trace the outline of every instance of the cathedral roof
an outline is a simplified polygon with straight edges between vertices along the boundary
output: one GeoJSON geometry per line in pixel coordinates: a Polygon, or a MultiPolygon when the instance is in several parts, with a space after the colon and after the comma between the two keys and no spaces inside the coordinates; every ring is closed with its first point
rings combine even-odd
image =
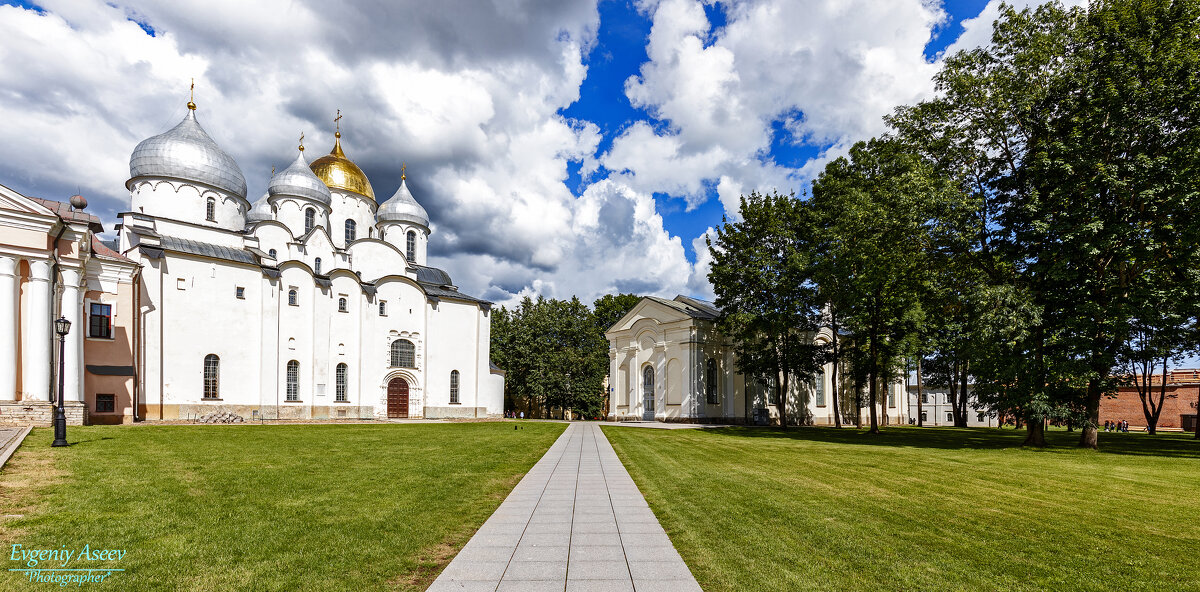
{"type": "Polygon", "coordinates": [[[310,167],[314,174],[330,188],[340,189],[358,194],[374,200],[375,196],[372,186],[363,171],[353,162],[346,157],[340,145],[340,132],[336,132],[335,137],[335,146],[330,153],[315,160],[311,163],[310,167]]]}
{"type": "Polygon", "coordinates": [[[268,200],[270,193],[264,193],[262,197],[254,203],[251,209],[246,216],[248,222],[257,222],[275,219],[274,211],[268,200]]]}
{"type": "Polygon", "coordinates": [[[376,218],[380,221],[394,221],[415,223],[428,228],[429,224],[429,218],[427,212],[415,199],[406,185],[406,177],[402,175],[401,185],[391,198],[379,207],[376,218]]]}
{"type": "Polygon", "coordinates": [[[193,105],[189,103],[189,109],[183,120],[171,130],[144,140],[137,145],[130,158],[130,178],[149,177],[166,177],[199,183],[213,187],[244,199],[246,194],[246,183],[243,174],[235,161],[217,145],[198,123],[193,105]]]}
{"type": "Polygon", "coordinates": [[[332,201],[331,194],[326,184],[313,173],[303,155],[303,148],[302,146],[296,160],[287,168],[273,177],[268,186],[268,192],[270,196],[283,195],[302,197],[321,202],[326,205],[331,205],[332,201]]]}

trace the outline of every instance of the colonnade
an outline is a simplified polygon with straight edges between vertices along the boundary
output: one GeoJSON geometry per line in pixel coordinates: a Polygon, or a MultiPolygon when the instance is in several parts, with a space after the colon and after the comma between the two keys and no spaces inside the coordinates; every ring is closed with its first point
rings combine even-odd
{"type": "MultiPolygon", "coordinates": [[[[51,285],[52,263],[46,259],[24,259],[28,264],[28,276],[20,272],[21,258],[0,255],[0,400],[47,401],[51,399],[51,368],[54,334],[51,285]]],[[[66,340],[64,367],[66,401],[83,401],[83,335],[86,329],[82,320],[83,276],[78,269],[65,268],[61,270],[62,313],[72,324],[66,340]]]]}

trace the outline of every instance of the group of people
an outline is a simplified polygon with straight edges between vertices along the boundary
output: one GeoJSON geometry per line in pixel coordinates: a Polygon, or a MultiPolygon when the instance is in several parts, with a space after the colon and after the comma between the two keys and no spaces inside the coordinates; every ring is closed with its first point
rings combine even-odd
{"type": "Polygon", "coordinates": [[[1117,432],[1129,432],[1129,424],[1127,420],[1116,421],[1106,420],[1104,426],[1106,432],[1114,431],[1117,432]]]}
{"type": "Polygon", "coordinates": [[[519,418],[520,419],[524,419],[525,415],[523,410],[519,412],[514,410],[505,410],[504,414],[506,418],[515,419],[519,418]]]}

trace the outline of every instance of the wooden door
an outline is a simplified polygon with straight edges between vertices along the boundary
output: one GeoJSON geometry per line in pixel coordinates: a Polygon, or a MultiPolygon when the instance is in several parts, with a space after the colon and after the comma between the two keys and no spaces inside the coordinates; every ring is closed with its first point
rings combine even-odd
{"type": "Polygon", "coordinates": [[[397,377],[393,379],[388,383],[387,392],[387,417],[392,418],[408,418],[408,383],[402,378],[397,377]]]}

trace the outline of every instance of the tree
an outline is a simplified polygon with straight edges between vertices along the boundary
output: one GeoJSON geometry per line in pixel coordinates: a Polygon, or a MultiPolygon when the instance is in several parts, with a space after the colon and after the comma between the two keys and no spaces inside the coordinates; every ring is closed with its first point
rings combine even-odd
{"type": "Polygon", "coordinates": [[[906,355],[915,349],[917,331],[923,319],[920,296],[925,280],[926,248],[929,239],[928,214],[931,205],[943,200],[949,185],[895,139],[884,138],[858,143],[851,148],[849,158],[839,158],[828,164],[813,185],[812,206],[824,229],[820,251],[823,255],[821,280],[835,286],[826,292],[831,308],[839,310],[852,334],[855,347],[864,354],[861,358],[868,389],[871,432],[879,432],[876,407],[879,400],[878,387],[885,378],[898,375],[906,355]]]}
{"type": "Polygon", "coordinates": [[[595,317],[597,327],[601,336],[626,314],[641,300],[641,296],[629,293],[607,294],[593,302],[593,313],[595,317]]]}
{"type": "Polygon", "coordinates": [[[995,25],[992,45],[950,56],[936,79],[939,98],[899,112],[890,122],[967,180],[981,199],[989,243],[1001,264],[992,270],[991,288],[1005,283],[1032,300],[1037,325],[1009,332],[1027,341],[1004,344],[1000,355],[1029,356],[1024,367],[1005,357],[986,363],[1009,376],[988,376],[990,397],[1000,404],[1034,414],[1078,413],[1083,423],[1080,446],[1096,447],[1099,399],[1116,387],[1112,375],[1137,309],[1136,283],[1158,269],[1193,261],[1199,238],[1195,218],[1200,129],[1200,6],[1190,1],[1155,0],[1140,1],[1100,0],[1083,9],[1067,9],[1055,3],[1021,11],[1006,8],[995,25]]]}
{"type": "Polygon", "coordinates": [[[791,195],[753,193],[740,199],[741,222],[726,221],[717,229],[715,240],[706,239],[713,259],[708,277],[716,295],[716,305],[723,311],[718,323],[721,331],[733,341],[739,371],[773,389],[781,426],[788,426],[787,407],[791,381],[811,382],[826,361],[826,347],[814,341],[821,319],[821,302],[811,274],[810,238],[803,230],[812,227],[803,220],[808,211],[791,195]]]}

